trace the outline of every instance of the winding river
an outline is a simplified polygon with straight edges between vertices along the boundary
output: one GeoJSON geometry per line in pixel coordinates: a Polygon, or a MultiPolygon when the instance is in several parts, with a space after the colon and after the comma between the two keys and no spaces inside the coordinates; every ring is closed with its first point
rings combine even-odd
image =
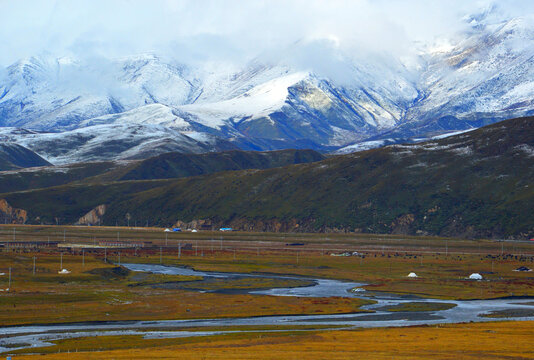
{"type": "MultiPolygon", "coordinates": [[[[275,288],[267,290],[247,291],[252,294],[261,294],[277,296],[322,297],[354,297],[372,300],[377,303],[361,307],[375,312],[367,313],[328,315],[270,316],[241,318],[138,321],[128,321],[42,325],[14,326],[0,328],[0,353],[32,347],[36,348],[53,345],[49,341],[63,339],[93,336],[132,335],[140,335],[146,338],[168,338],[202,336],[232,333],[231,326],[303,325],[355,328],[425,325],[447,323],[474,322],[506,320],[511,318],[489,318],[479,316],[496,311],[507,311],[515,314],[514,320],[534,320],[534,305],[533,298],[460,301],[452,300],[440,300],[383,293],[369,293],[363,290],[351,293],[350,289],[359,288],[365,284],[335,280],[300,278],[288,276],[211,272],[197,271],[187,268],[142,264],[122,264],[131,271],[178,275],[199,276],[206,278],[253,277],[311,280],[314,285],[294,288],[275,288]],[[452,304],[450,309],[438,311],[404,312],[400,311],[388,311],[387,308],[416,301],[420,302],[452,304]],[[228,330],[206,331],[188,331],[187,328],[215,327],[221,329],[228,327],[228,330]],[[519,316],[525,313],[529,316],[519,316]]],[[[261,330],[261,332],[273,332],[282,330],[261,330]]]]}

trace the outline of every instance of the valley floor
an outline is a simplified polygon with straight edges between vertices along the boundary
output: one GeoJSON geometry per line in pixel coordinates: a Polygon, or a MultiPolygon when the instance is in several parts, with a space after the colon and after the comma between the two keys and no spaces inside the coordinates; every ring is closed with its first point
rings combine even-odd
{"type": "MultiPolygon", "coordinates": [[[[360,307],[370,302],[359,298],[249,295],[246,290],[279,287],[308,286],[307,281],[299,276],[365,283],[367,292],[388,292],[440,299],[487,299],[514,296],[534,297],[534,279],[531,272],[515,272],[518,267],[534,267],[534,244],[527,242],[499,242],[495,241],[344,234],[338,235],[308,234],[228,233],[209,232],[164,234],[161,229],[149,229],[17,226],[15,232],[11,226],[0,226],[0,243],[9,244],[0,250],[0,290],[8,287],[7,275],[10,267],[12,276],[10,292],[0,291],[0,327],[29,324],[55,324],[91,321],[233,318],[270,315],[337,314],[368,311],[360,307]],[[118,266],[121,262],[186,266],[202,271],[298,275],[290,279],[275,277],[237,278],[220,281],[195,276],[137,273],[118,266]],[[91,244],[117,242],[118,235],[122,243],[139,244],[143,242],[150,246],[134,249],[90,248],[91,244]],[[484,281],[465,280],[473,272],[483,273],[484,281]],[[411,280],[405,276],[414,270],[419,277],[411,280]],[[42,248],[31,248],[36,241],[41,241],[42,248]],[[69,274],[58,274],[61,268],[69,269],[69,274]],[[72,244],[90,246],[83,251],[72,244]],[[43,246],[49,240],[58,244],[43,246]],[[187,246],[178,252],[178,245],[187,246]],[[347,253],[352,256],[332,256],[347,253]]],[[[39,353],[43,359],[165,359],[169,358],[192,359],[347,359],[352,357],[375,359],[408,358],[418,359],[489,358],[525,359],[534,357],[531,344],[534,321],[512,322],[497,322],[353,330],[297,326],[247,328],[248,332],[198,337],[162,339],[144,339],[141,335],[84,337],[54,341],[54,346],[12,351],[17,359],[33,358],[22,353],[39,353]]],[[[407,308],[402,311],[427,311],[433,309],[407,308]]],[[[420,307],[421,303],[413,302],[410,306],[420,307]]]]}
{"type": "MultiPolygon", "coordinates": [[[[109,350],[98,352],[80,350],[88,346],[98,346],[93,338],[69,343],[69,352],[56,353],[39,356],[38,359],[67,359],[78,360],[101,359],[269,359],[277,360],[286,359],[414,359],[534,359],[534,349],[532,345],[532,334],[534,330],[534,322],[496,322],[492,323],[460,324],[425,327],[391,328],[344,331],[319,331],[311,333],[263,334],[222,336],[210,338],[164,341],[151,341],[138,339],[116,338],[112,340],[116,347],[132,346],[127,349],[109,350]],[[80,349],[77,353],[76,346],[80,349]]],[[[16,359],[34,359],[34,356],[17,356],[16,359]]],[[[67,351],[65,346],[62,351],[67,351]]]]}

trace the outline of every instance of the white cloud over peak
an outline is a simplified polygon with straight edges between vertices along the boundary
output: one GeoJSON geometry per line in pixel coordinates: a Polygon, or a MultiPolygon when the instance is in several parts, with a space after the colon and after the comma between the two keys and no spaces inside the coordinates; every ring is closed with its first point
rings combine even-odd
{"type": "Polygon", "coordinates": [[[461,30],[466,26],[465,15],[482,12],[498,4],[500,16],[515,16],[534,12],[534,2],[527,0],[480,0],[476,1],[454,0],[285,0],[185,0],[181,1],[99,0],[86,1],[78,0],[30,0],[20,1],[0,0],[0,65],[5,66],[19,59],[45,52],[58,56],[73,54],[79,57],[97,56],[116,57],[147,52],[155,52],[188,63],[207,61],[244,62],[262,53],[280,51],[299,41],[325,41],[355,56],[371,52],[379,53],[386,51],[402,56],[414,52],[414,43],[428,42],[439,36],[461,30]]]}

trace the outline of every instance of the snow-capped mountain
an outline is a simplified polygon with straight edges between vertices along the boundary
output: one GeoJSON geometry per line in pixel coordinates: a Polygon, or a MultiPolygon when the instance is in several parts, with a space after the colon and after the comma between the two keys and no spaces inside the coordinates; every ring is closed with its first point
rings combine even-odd
{"type": "Polygon", "coordinates": [[[408,109],[402,123],[383,137],[410,137],[442,132],[474,128],[509,118],[532,115],[534,107],[534,19],[525,17],[495,23],[483,18],[470,18],[471,28],[463,37],[446,47],[430,48],[422,57],[426,63],[417,86],[421,89],[422,97],[408,109]]]}
{"type": "Polygon", "coordinates": [[[195,79],[187,80],[184,74],[185,70],[179,66],[163,62],[157,57],[150,55],[137,56],[111,61],[80,61],[70,58],[54,58],[49,55],[35,57],[15,63],[7,69],[5,78],[0,82],[0,125],[25,127],[37,130],[52,131],[72,130],[81,126],[80,122],[96,117],[123,112],[148,104],[159,103],[175,106],[191,102],[195,95],[195,79]]]}
{"type": "Polygon", "coordinates": [[[118,123],[116,124],[97,125],[58,133],[43,133],[32,131],[22,131],[16,128],[0,128],[0,143],[7,142],[16,143],[25,147],[38,154],[52,164],[59,165],[78,162],[112,160],[123,160],[142,159],[168,152],[199,153],[228,150],[237,148],[230,143],[209,135],[191,132],[187,136],[177,130],[157,125],[118,123]]]}
{"type": "Polygon", "coordinates": [[[53,133],[28,136],[10,134],[9,139],[29,148],[53,163],[61,163],[107,157],[126,158],[143,156],[151,146],[188,152],[210,151],[230,144],[222,139],[244,149],[312,148],[345,152],[379,146],[408,139],[415,140],[477,127],[503,119],[532,114],[534,106],[534,21],[526,17],[497,21],[493,16],[466,17],[469,29],[446,40],[446,46],[424,45],[416,66],[406,66],[402,61],[384,55],[355,58],[347,56],[334,46],[300,41],[276,58],[260,56],[237,71],[188,66],[153,55],[142,55],[108,61],[92,61],[44,56],[21,61],[7,68],[0,82],[0,125],[53,133]],[[93,156],[92,143],[110,144],[110,133],[122,139],[131,138],[130,147],[93,156]],[[319,47],[320,53],[330,61],[328,69],[302,65],[298,60],[308,53],[310,46],[319,47]],[[54,140],[86,149],[71,149],[63,154],[46,150],[54,140]],[[92,140],[71,143],[71,138],[92,140]]]}

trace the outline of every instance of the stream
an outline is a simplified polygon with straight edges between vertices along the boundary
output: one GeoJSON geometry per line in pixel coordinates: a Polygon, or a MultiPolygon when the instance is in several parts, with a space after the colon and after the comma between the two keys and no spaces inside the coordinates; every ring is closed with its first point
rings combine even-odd
{"type": "Polygon", "coordinates": [[[267,326],[271,325],[333,327],[353,328],[390,327],[452,323],[509,320],[534,320],[534,303],[532,298],[520,298],[460,301],[456,300],[441,300],[378,292],[368,292],[360,287],[366,284],[325,279],[315,279],[283,275],[249,274],[198,271],[188,268],[143,264],[122,264],[131,271],[176,275],[201,276],[206,279],[213,278],[259,277],[263,278],[308,280],[314,283],[310,286],[247,291],[247,293],[279,296],[316,297],[351,297],[372,300],[377,303],[361,307],[365,310],[370,310],[375,312],[331,315],[268,316],[240,318],[137,321],[121,321],[0,327],[0,353],[29,348],[36,348],[54,345],[50,341],[64,339],[95,336],[132,335],[140,335],[147,339],[204,336],[242,332],[273,332],[286,330],[230,330],[234,326],[267,326]],[[423,311],[388,311],[387,308],[413,302],[451,304],[452,308],[445,310],[423,311]],[[490,318],[479,316],[496,311],[506,311],[514,317],[490,318]],[[188,331],[187,328],[201,328],[216,327],[224,330],[188,331]],[[359,291],[351,292],[354,287],[359,291]]]}

